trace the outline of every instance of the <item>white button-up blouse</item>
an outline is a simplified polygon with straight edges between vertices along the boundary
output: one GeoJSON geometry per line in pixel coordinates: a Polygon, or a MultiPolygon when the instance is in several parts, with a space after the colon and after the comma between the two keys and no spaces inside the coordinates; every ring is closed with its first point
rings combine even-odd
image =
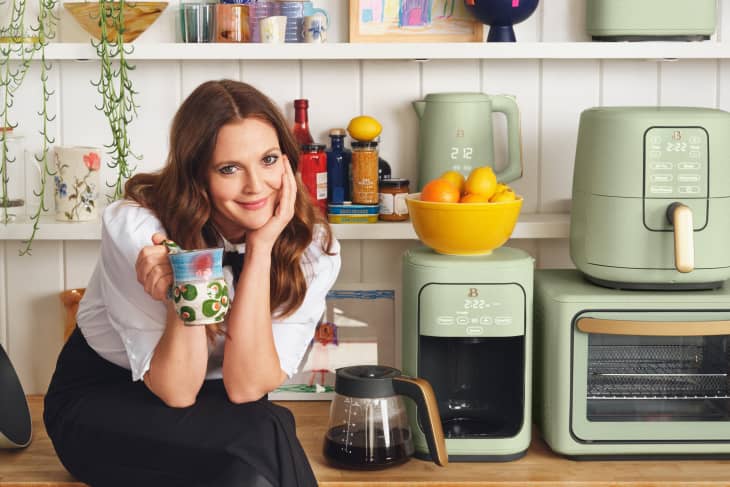
{"type": "MultiPolygon", "coordinates": [[[[155,348],[164,331],[166,320],[166,303],[151,298],[137,280],[135,266],[138,254],[143,247],[151,244],[151,237],[156,231],[165,234],[163,226],[153,212],[133,202],[122,200],[113,203],[106,208],[102,217],[102,235],[100,256],[78,310],[77,323],[88,343],[102,358],[131,371],[133,380],[141,380],[149,368],[155,348]]],[[[294,313],[283,319],[272,318],[273,337],[282,369],[290,376],[295,373],[313,336],[315,328],[325,309],[325,297],[337,278],[341,263],[339,243],[334,239],[332,249],[335,255],[324,254],[320,244],[323,233],[320,229],[303,255],[302,266],[308,286],[304,301],[294,313]]],[[[214,344],[209,343],[209,357],[206,379],[222,378],[222,364],[225,336],[217,336],[214,344]]],[[[233,299],[232,273],[227,265],[223,271],[233,299]]],[[[245,251],[245,245],[234,245],[224,242],[226,250],[245,251]]]]}

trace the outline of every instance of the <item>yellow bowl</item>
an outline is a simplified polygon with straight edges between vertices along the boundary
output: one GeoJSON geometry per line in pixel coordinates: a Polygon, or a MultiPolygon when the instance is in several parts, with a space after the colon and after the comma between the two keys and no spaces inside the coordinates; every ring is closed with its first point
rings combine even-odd
{"type": "MultiPolygon", "coordinates": [[[[123,35],[124,42],[132,42],[148,28],[157,19],[167,6],[169,2],[124,2],[124,23],[125,31],[123,35]]],[[[101,38],[101,28],[99,24],[99,2],[67,2],[63,5],[85,31],[98,40],[101,38]]],[[[111,21],[107,21],[107,37],[110,42],[116,42],[117,32],[112,26],[111,21]]],[[[118,9],[120,2],[109,2],[110,6],[118,9]]]]}
{"type": "Polygon", "coordinates": [[[411,221],[418,237],[425,245],[442,254],[455,255],[486,255],[506,243],[513,231],[521,209],[523,198],[518,196],[516,201],[488,203],[445,203],[421,201],[419,193],[409,195],[406,199],[411,221]]]}

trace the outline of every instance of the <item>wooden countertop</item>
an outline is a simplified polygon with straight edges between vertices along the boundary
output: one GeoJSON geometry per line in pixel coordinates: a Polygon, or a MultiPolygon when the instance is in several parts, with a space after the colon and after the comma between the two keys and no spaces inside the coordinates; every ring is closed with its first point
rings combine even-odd
{"type": "MultiPolygon", "coordinates": [[[[642,461],[575,461],[566,459],[552,453],[541,439],[535,437],[526,456],[517,461],[502,463],[452,463],[443,468],[429,462],[413,459],[403,465],[380,471],[367,472],[338,470],[327,465],[321,452],[322,442],[327,425],[329,402],[285,402],[279,403],[291,409],[297,419],[297,432],[322,487],[370,487],[375,484],[388,487],[423,486],[433,487],[462,485],[499,486],[533,485],[542,487],[615,486],[659,487],[668,486],[730,486],[730,460],[642,461]]],[[[26,450],[0,451],[0,487],[84,487],[82,483],[75,482],[58,461],[42,424],[42,396],[29,396],[34,430],[34,440],[26,450]]]]}

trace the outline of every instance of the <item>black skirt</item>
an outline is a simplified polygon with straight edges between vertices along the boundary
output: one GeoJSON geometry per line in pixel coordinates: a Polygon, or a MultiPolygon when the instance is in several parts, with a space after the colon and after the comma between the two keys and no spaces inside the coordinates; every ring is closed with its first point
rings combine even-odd
{"type": "Polygon", "coordinates": [[[129,371],[104,360],[91,348],[77,327],[62,350],[45,400],[44,419],[47,432],[62,463],[77,479],[94,487],[161,487],[165,486],[230,487],[314,486],[316,481],[305,454],[296,436],[294,417],[288,409],[270,403],[265,397],[255,402],[236,405],[228,400],[221,380],[206,380],[194,405],[187,408],[170,408],[149,391],[142,381],[133,382],[129,371]]]}

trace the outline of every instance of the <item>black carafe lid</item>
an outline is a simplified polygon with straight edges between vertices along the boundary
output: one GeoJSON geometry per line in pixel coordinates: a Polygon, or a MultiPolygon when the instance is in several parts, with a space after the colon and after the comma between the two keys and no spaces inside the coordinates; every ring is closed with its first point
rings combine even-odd
{"type": "Polygon", "coordinates": [[[345,396],[363,398],[379,398],[395,396],[396,394],[393,384],[393,378],[401,375],[401,371],[392,367],[377,365],[359,365],[340,368],[336,370],[335,387],[335,393],[345,396]]]}

